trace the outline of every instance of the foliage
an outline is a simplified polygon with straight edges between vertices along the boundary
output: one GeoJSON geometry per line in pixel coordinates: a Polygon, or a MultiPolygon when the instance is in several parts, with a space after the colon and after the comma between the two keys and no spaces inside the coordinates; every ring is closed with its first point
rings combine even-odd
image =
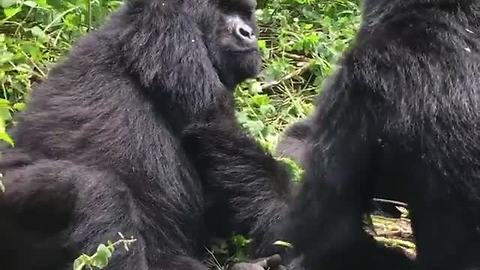
{"type": "Polygon", "coordinates": [[[304,171],[302,167],[293,160],[289,158],[283,157],[282,158],[278,158],[278,162],[279,161],[286,165],[292,175],[291,176],[293,182],[300,182],[300,181],[302,178],[304,171]]]}
{"type": "Polygon", "coordinates": [[[212,246],[211,249],[207,249],[207,251],[210,255],[211,258],[206,262],[210,267],[219,270],[227,269],[234,264],[248,259],[247,255],[251,241],[252,240],[248,239],[241,235],[233,235],[230,239],[226,240],[222,239],[217,240],[212,246]]]}
{"type": "Polygon", "coordinates": [[[85,254],[81,255],[80,257],[76,259],[73,265],[73,270],[81,270],[86,269],[90,270],[97,269],[103,269],[108,266],[108,264],[117,246],[123,245],[124,249],[129,252],[129,246],[133,244],[137,240],[133,239],[125,239],[123,235],[119,232],[121,239],[113,243],[109,241],[107,245],[103,244],[100,244],[97,249],[96,253],[90,256],[85,254]]]}
{"type": "Polygon", "coordinates": [[[238,109],[238,118],[268,149],[272,150],[276,143],[278,134],[290,123],[309,114],[313,107],[313,99],[317,94],[324,79],[333,71],[333,64],[340,53],[346,49],[355,33],[360,21],[360,13],[357,0],[271,0],[258,2],[263,8],[256,11],[261,31],[259,44],[264,58],[264,68],[260,77],[239,87],[236,93],[238,109]]]}
{"type": "Polygon", "coordinates": [[[24,102],[33,84],[41,81],[48,71],[48,67],[67,51],[74,40],[90,29],[99,24],[110,10],[118,5],[121,1],[93,0],[89,1],[78,0],[0,0],[0,139],[13,145],[13,142],[6,132],[5,127],[12,121],[12,113],[22,110],[25,106],[24,102]]]}

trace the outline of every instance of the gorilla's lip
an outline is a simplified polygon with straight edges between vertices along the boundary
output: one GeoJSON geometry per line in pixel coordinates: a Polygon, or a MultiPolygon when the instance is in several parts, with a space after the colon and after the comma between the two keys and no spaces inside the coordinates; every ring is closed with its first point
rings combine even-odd
{"type": "Polygon", "coordinates": [[[250,53],[259,52],[259,49],[257,48],[247,48],[247,49],[231,50],[228,51],[231,53],[239,54],[243,54],[250,53]]]}

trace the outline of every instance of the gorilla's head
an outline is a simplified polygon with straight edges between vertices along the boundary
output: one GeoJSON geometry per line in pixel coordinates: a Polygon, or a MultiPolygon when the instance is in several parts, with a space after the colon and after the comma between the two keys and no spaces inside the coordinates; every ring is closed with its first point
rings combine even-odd
{"type": "Polygon", "coordinates": [[[185,88],[199,88],[196,84],[200,80],[213,81],[211,70],[219,78],[224,85],[231,89],[243,80],[253,77],[260,71],[261,59],[257,41],[257,29],[255,17],[256,0],[129,0],[126,5],[111,22],[108,26],[114,33],[113,41],[121,47],[121,53],[126,60],[128,66],[132,66],[144,85],[149,86],[155,85],[154,80],[161,81],[164,86],[178,88],[182,82],[185,88]],[[194,86],[186,87],[187,82],[194,86]]]}
{"type": "Polygon", "coordinates": [[[185,1],[189,14],[195,14],[198,25],[204,35],[204,41],[208,49],[212,62],[217,70],[222,81],[228,86],[233,86],[245,79],[253,77],[260,71],[261,63],[261,59],[257,42],[257,27],[255,17],[256,0],[198,0],[194,1],[185,1]]]}

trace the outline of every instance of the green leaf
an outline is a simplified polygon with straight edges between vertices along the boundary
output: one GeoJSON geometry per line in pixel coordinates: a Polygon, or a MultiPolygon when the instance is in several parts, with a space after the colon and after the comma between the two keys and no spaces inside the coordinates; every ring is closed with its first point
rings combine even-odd
{"type": "Polygon", "coordinates": [[[21,7],[12,7],[14,6],[6,8],[4,10],[4,14],[6,18],[4,20],[8,19],[14,16],[21,11],[21,7]]]}
{"type": "Polygon", "coordinates": [[[253,240],[245,238],[243,235],[234,235],[232,238],[233,245],[237,247],[244,247],[248,245],[253,240]]]}
{"type": "Polygon", "coordinates": [[[278,160],[286,165],[291,172],[292,174],[292,181],[295,182],[300,182],[304,173],[304,170],[293,160],[289,158],[285,157],[282,157],[278,158],[278,160]]]}
{"type": "Polygon", "coordinates": [[[0,140],[2,140],[6,142],[12,146],[14,146],[14,142],[12,138],[5,132],[0,132],[0,140]]]}
{"type": "Polygon", "coordinates": [[[15,4],[16,4],[16,0],[0,0],[0,6],[3,8],[7,8],[15,4]]]}
{"type": "Polygon", "coordinates": [[[35,0],[36,4],[41,7],[44,8],[48,8],[49,6],[47,2],[47,0],[35,0]]]}
{"type": "Polygon", "coordinates": [[[37,26],[33,26],[35,27],[30,28],[30,32],[33,33],[31,34],[37,37],[41,40],[46,41],[44,40],[48,40],[48,36],[46,34],[42,29],[37,26]]]}
{"type": "Polygon", "coordinates": [[[4,121],[3,122],[11,120],[12,118],[11,114],[10,109],[9,107],[4,107],[0,105],[0,121],[4,121]]]}
{"type": "Polygon", "coordinates": [[[257,81],[253,82],[250,86],[250,92],[254,94],[257,94],[262,92],[262,90],[261,83],[257,81]]]}
{"type": "Polygon", "coordinates": [[[75,260],[73,266],[73,270],[83,270],[86,265],[89,264],[90,259],[91,261],[90,257],[84,254],[83,254],[75,260]]]}
{"type": "Polygon", "coordinates": [[[14,109],[18,111],[24,111],[26,107],[26,104],[22,102],[18,102],[20,103],[15,103],[13,106],[14,109]]]}
{"type": "Polygon", "coordinates": [[[106,245],[102,244],[100,244],[97,249],[97,251],[93,258],[94,262],[93,263],[94,266],[101,268],[103,268],[107,266],[110,258],[112,256],[112,252],[106,245]]]}
{"type": "Polygon", "coordinates": [[[37,6],[37,3],[33,1],[25,1],[24,0],[23,5],[34,8],[35,7],[37,6]]]}
{"type": "Polygon", "coordinates": [[[264,40],[258,40],[258,45],[261,50],[263,50],[267,49],[266,41],[264,40]]]}
{"type": "Polygon", "coordinates": [[[289,248],[293,248],[293,245],[287,242],[283,241],[279,241],[281,240],[274,242],[273,244],[277,246],[289,248]]]}

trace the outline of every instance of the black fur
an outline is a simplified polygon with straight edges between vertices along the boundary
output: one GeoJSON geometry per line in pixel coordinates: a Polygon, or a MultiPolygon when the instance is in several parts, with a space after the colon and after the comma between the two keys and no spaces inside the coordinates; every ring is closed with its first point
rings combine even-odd
{"type": "MultiPolygon", "coordinates": [[[[313,146],[310,136],[312,136],[315,130],[315,124],[311,118],[307,118],[296,122],[289,126],[282,135],[276,147],[276,154],[281,157],[287,157],[292,159],[305,168],[305,162],[311,154],[309,151],[311,150],[313,146]]],[[[374,214],[378,214],[395,218],[400,218],[402,214],[397,207],[400,206],[396,203],[390,202],[389,198],[382,198],[382,196],[389,195],[384,193],[386,192],[380,191],[375,195],[375,199],[372,203],[372,210],[374,214]],[[384,199],[382,200],[376,200],[378,199],[384,199]]],[[[371,221],[369,217],[366,217],[367,221],[371,221]]]]}
{"type": "MultiPolygon", "coordinates": [[[[463,270],[480,268],[480,146],[480,126],[480,0],[365,0],[363,24],[351,49],[344,55],[338,72],[330,78],[319,98],[317,111],[307,120],[293,127],[288,135],[307,149],[300,156],[306,167],[304,183],[287,216],[285,207],[279,209],[280,219],[285,219],[283,239],[292,242],[298,254],[303,254],[305,268],[330,270],[339,269],[428,269],[463,270]],[[418,254],[416,262],[411,262],[400,250],[387,248],[377,243],[364,230],[363,216],[371,211],[371,200],[375,195],[407,202],[410,208],[418,254]],[[301,136],[306,129],[309,124],[310,134],[306,138],[301,136]]],[[[196,137],[205,139],[196,141],[202,146],[203,165],[212,167],[209,176],[220,179],[279,178],[288,177],[254,146],[242,143],[242,139],[232,137],[230,146],[217,138],[221,143],[208,140],[209,134],[219,134],[223,124],[197,129],[196,137]]]]}
{"type": "Polygon", "coordinates": [[[262,209],[266,205],[279,203],[284,186],[266,179],[249,178],[244,181],[247,192],[235,194],[211,194],[209,184],[201,180],[178,136],[189,124],[207,121],[220,117],[234,123],[232,91],[237,83],[256,74],[259,70],[260,58],[255,42],[250,43],[235,35],[235,26],[228,19],[235,16],[254,32],[256,28],[253,13],[255,2],[250,0],[184,0],[131,0],[99,30],[90,34],[79,42],[66,59],[51,70],[47,80],[34,90],[27,111],[20,116],[13,134],[17,147],[4,150],[0,166],[7,192],[0,195],[0,265],[8,270],[50,270],[71,268],[71,261],[83,252],[92,254],[98,244],[117,239],[118,231],[137,240],[130,252],[117,254],[107,269],[206,269],[199,261],[204,258],[206,246],[221,230],[226,233],[250,233],[260,243],[276,215],[267,211],[253,212],[255,208],[262,209]],[[237,202],[251,204],[238,207],[237,202]]]}
{"type": "Polygon", "coordinates": [[[479,176],[480,160],[480,130],[477,123],[480,119],[480,0],[425,0],[381,1],[365,0],[363,25],[352,48],[344,56],[339,70],[332,78],[320,97],[317,110],[312,117],[314,130],[308,141],[312,148],[306,162],[305,183],[288,220],[288,238],[305,257],[306,267],[314,269],[413,269],[410,263],[399,254],[378,245],[363,231],[362,216],[370,210],[372,196],[377,194],[407,202],[410,207],[418,253],[417,264],[420,269],[476,269],[480,267],[480,180],[479,176]]]}

